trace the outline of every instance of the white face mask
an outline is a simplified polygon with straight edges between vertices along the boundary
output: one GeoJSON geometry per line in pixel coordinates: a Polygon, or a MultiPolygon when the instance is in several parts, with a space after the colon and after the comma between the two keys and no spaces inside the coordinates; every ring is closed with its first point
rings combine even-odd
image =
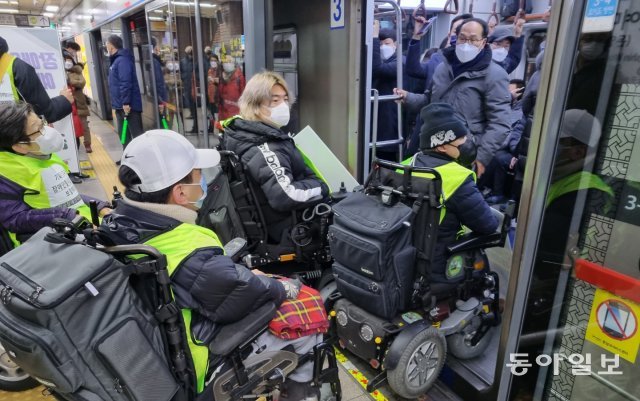
{"type": "Polygon", "coordinates": [[[383,60],[387,60],[394,54],[396,50],[394,46],[385,44],[386,45],[381,45],[380,48],[381,56],[383,60]]]}
{"type": "Polygon", "coordinates": [[[74,65],[75,64],[71,61],[65,61],[64,65],[66,70],[67,70],[71,69],[74,65]]]}
{"type": "Polygon", "coordinates": [[[216,61],[211,61],[210,64],[211,68],[217,68],[218,64],[216,61]]]}
{"type": "Polygon", "coordinates": [[[290,117],[290,111],[289,107],[288,102],[285,101],[274,107],[270,107],[269,109],[271,113],[270,120],[274,122],[279,128],[285,126],[289,123],[290,117]]]}
{"type": "Polygon", "coordinates": [[[225,72],[230,73],[234,71],[235,69],[235,64],[233,63],[223,63],[223,68],[225,72]]]}
{"type": "Polygon", "coordinates": [[[595,41],[591,42],[586,42],[580,46],[580,53],[583,58],[587,60],[594,60],[601,56],[605,48],[605,44],[602,42],[598,42],[595,41]]]}
{"type": "Polygon", "coordinates": [[[43,129],[43,134],[37,138],[33,141],[38,145],[40,149],[39,151],[41,154],[48,155],[59,152],[63,150],[64,144],[64,139],[61,133],[52,127],[46,126],[43,129]]]}
{"type": "Polygon", "coordinates": [[[502,47],[497,47],[499,48],[492,49],[492,57],[494,61],[499,62],[503,61],[505,59],[508,54],[508,50],[506,48],[502,47]]]}
{"type": "Polygon", "coordinates": [[[463,44],[456,44],[455,53],[458,59],[462,63],[466,63],[474,59],[479,53],[480,49],[473,45],[469,43],[465,43],[463,44]]]}

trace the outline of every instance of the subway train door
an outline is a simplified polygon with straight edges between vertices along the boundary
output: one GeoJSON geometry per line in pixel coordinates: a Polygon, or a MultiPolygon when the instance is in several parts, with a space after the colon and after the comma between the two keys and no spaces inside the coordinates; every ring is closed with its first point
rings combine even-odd
{"type": "Polygon", "coordinates": [[[156,113],[156,124],[160,127],[171,129],[184,135],[185,131],[181,97],[182,89],[179,66],[178,49],[178,38],[176,30],[175,10],[172,3],[168,1],[154,1],[146,5],[145,9],[149,44],[146,56],[150,62],[149,66],[150,74],[150,83],[149,88],[153,98],[154,105],[164,104],[163,110],[156,113]]]}
{"type": "Polygon", "coordinates": [[[279,72],[284,76],[292,93],[296,98],[293,103],[292,122],[287,128],[294,134],[308,125],[317,133],[343,164],[355,177],[359,164],[357,158],[358,148],[360,109],[360,78],[362,42],[362,16],[365,6],[363,0],[306,0],[273,0],[267,2],[266,23],[266,67],[279,72]]]}
{"type": "Polygon", "coordinates": [[[637,243],[640,232],[640,41],[640,3],[636,1],[607,1],[575,0],[554,3],[535,110],[517,229],[498,360],[497,384],[489,399],[508,400],[534,400],[607,401],[637,400],[640,393],[639,323],[640,315],[640,248],[637,243]]]}

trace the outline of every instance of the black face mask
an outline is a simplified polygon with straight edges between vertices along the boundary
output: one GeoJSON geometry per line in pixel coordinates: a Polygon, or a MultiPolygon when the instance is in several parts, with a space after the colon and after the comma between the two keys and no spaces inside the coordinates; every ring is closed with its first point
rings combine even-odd
{"type": "MultiPolygon", "coordinates": [[[[467,135],[467,138],[465,142],[457,147],[460,154],[456,160],[456,162],[465,167],[470,168],[472,164],[476,159],[477,155],[477,146],[474,139],[473,135],[467,135]]],[[[454,144],[450,146],[455,146],[454,144]]]]}

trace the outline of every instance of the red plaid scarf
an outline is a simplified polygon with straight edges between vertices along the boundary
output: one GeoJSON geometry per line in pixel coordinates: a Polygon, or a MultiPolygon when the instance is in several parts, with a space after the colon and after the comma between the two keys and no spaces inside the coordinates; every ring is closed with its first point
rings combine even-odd
{"type": "Polygon", "coordinates": [[[283,339],[294,339],[318,333],[326,333],[329,327],[329,322],[320,293],[316,290],[303,284],[296,300],[285,300],[281,305],[277,312],[276,316],[269,324],[269,329],[271,333],[283,339]]]}

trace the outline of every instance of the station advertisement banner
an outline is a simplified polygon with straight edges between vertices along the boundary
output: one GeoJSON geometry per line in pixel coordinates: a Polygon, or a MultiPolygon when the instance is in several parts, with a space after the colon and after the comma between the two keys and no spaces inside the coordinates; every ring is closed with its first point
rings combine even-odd
{"type": "MultiPolygon", "coordinates": [[[[58,96],[61,90],[67,87],[67,81],[61,49],[56,30],[48,28],[22,28],[7,26],[0,26],[0,36],[7,41],[10,54],[33,66],[50,98],[58,96]]],[[[52,124],[64,137],[64,149],[57,154],[67,163],[71,172],[79,172],[79,165],[72,119],[70,115],[52,124]]]]}

